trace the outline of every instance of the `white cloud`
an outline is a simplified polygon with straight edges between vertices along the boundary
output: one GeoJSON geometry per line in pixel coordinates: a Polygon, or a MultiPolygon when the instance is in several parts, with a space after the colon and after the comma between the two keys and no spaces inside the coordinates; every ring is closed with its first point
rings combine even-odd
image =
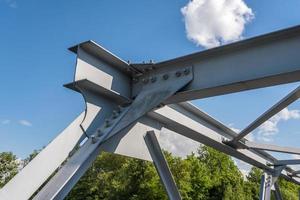
{"type": "Polygon", "coordinates": [[[6,125],[10,123],[11,121],[7,119],[2,121],[1,122],[2,125],[6,125]]]}
{"type": "Polygon", "coordinates": [[[242,38],[242,34],[244,30],[245,25],[253,19],[254,15],[251,9],[247,6],[243,0],[191,0],[186,6],[181,9],[181,11],[184,17],[185,26],[188,39],[194,42],[199,45],[209,48],[218,46],[222,44],[239,40],[242,38]]]}
{"type": "Polygon", "coordinates": [[[201,144],[197,142],[178,134],[167,129],[162,129],[162,130],[159,135],[158,140],[159,138],[159,142],[162,148],[170,152],[176,156],[184,157],[188,155],[192,152],[196,153],[198,148],[200,145],[201,144]]]}
{"type": "Polygon", "coordinates": [[[279,132],[278,125],[279,122],[282,121],[286,121],[292,119],[300,119],[300,110],[289,110],[288,108],[284,108],[283,110],[261,125],[258,129],[258,133],[257,138],[266,142],[268,142],[272,141],[272,136],[273,136],[279,132]]]}
{"type": "Polygon", "coordinates": [[[31,127],[32,125],[32,123],[26,120],[19,120],[19,124],[23,125],[24,126],[31,127]]]}

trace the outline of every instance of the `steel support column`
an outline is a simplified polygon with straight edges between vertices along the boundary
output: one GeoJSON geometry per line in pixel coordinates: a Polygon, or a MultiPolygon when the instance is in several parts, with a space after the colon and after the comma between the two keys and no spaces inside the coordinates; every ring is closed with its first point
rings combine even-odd
{"type": "Polygon", "coordinates": [[[282,196],[280,190],[280,188],[277,182],[274,183],[275,190],[274,194],[275,192],[275,199],[278,200],[282,200],[282,196]]]}
{"type": "Polygon", "coordinates": [[[167,162],[162,152],[158,141],[155,135],[154,131],[148,131],[145,136],[146,145],[147,145],[149,151],[156,169],[160,177],[161,182],[162,182],[170,200],[181,200],[181,197],[175,182],[173,178],[167,162]]]}
{"type": "Polygon", "coordinates": [[[271,194],[272,178],[272,176],[271,176],[266,173],[264,173],[261,177],[260,192],[260,196],[259,200],[270,200],[271,194]]]}

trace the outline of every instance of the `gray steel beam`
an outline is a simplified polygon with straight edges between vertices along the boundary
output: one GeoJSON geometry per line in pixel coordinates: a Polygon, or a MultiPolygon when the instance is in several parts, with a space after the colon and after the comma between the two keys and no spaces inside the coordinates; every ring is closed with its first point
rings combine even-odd
{"type": "Polygon", "coordinates": [[[265,186],[266,182],[265,184],[266,180],[266,176],[265,178],[266,174],[265,173],[261,176],[260,189],[259,200],[265,200],[265,190],[266,188],[265,186]]]}
{"type": "MultiPolygon", "coordinates": [[[[148,77],[159,72],[167,72],[171,70],[178,70],[188,66],[193,66],[194,80],[179,92],[167,99],[164,103],[169,104],[219,95],[242,91],[298,81],[300,80],[300,58],[297,52],[300,52],[300,26],[290,28],[250,39],[227,45],[207,50],[197,53],[166,61],[152,65],[148,72],[145,72],[140,78],[148,77]]],[[[134,86],[133,96],[139,92],[139,87],[134,86]]],[[[140,68],[136,64],[135,68],[140,68]]]]}
{"type": "Polygon", "coordinates": [[[298,87],[277,103],[259,117],[244,129],[235,137],[233,138],[232,143],[236,143],[262,124],[273,116],[292,103],[298,99],[299,99],[300,95],[300,87],[298,87]]]}
{"type": "MultiPolygon", "coordinates": [[[[263,151],[249,149],[236,149],[224,144],[222,141],[225,139],[231,139],[235,136],[233,132],[227,127],[221,123],[204,113],[195,107],[188,103],[182,103],[179,105],[173,105],[164,107],[149,113],[148,114],[149,117],[163,124],[163,126],[186,137],[199,142],[203,144],[207,145],[227,154],[237,158],[257,167],[265,170],[271,172],[275,170],[269,166],[274,164],[277,160],[269,154],[263,151]]],[[[285,170],[281,175],[284,178],[297,184],[299,184],[298,180],[296,180],[287,175],[285,170]]],[[[288,168],[284,169],[291,173],[293,170],[288,168]]]]}
{"type": "Polygon", "coordinates": [[[275,199],[278,200],[282,200],[282,196],[280,190],[280,188],[277,182],[274,183],[275,191],[275,199]]]}
{"type": "Polygon", "coordinates": [[[265,174],[262,174],[261,178],[260,189],[259,200],[270,200],[271,196],[271,191],[272,183],[271,185],[272,179],[271,181],[272,177],[273,176],[266,174],[268,173],[263,173],[265,174]]]}
{"type": "Polygon", "coordinates": [[[158,141],[155,135],[154,131],[148,131],[145,136],[146,146],[147,144],[148,149],[153,160],[153,162],[162,182],[170,200],[181,200],[181,197],[168,165],[168,164],[162,152],[158,141]]]}
{"type": "Polygon", "coordinates": [[[246,141],[245,144],[249,149],[255,149],[271,151],[286,153],[296,154],[300,154],[300,148],[290,147],[286,147],[280,146],[269,144],[262,144],[254,142],[246,141]]]}
{"type": "Polygon", "coordinates": [[[274,163],[274,165],[300,165],[300,159],[293,159],[289,160],[279,160],[274,163]]]}

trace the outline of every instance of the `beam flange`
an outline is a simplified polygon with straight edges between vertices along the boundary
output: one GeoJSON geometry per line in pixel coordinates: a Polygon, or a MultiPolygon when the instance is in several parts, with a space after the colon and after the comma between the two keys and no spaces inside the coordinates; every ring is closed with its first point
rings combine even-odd
{"type": "Polygon", "coordinates": [[[245,140],[245,145],[250,149],[255,149],[271,151],[285,153],[296,154],[300,154],[300,148],[290,147],[279,146],[270,144],[263,144],[254,142],[246,141],[245,140]]]}

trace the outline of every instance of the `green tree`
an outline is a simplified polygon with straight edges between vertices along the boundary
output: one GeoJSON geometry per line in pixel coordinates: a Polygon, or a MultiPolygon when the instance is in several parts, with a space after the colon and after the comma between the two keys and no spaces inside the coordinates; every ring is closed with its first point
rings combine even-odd
{"type": "Polygon", "coordinates": [[[19,163],[17,160],[16,156],[11,152],[3,152],[1,153],[0,154],[0,188],[2,188],[13,176],[17,174],[18,170],[19,163]]]}

